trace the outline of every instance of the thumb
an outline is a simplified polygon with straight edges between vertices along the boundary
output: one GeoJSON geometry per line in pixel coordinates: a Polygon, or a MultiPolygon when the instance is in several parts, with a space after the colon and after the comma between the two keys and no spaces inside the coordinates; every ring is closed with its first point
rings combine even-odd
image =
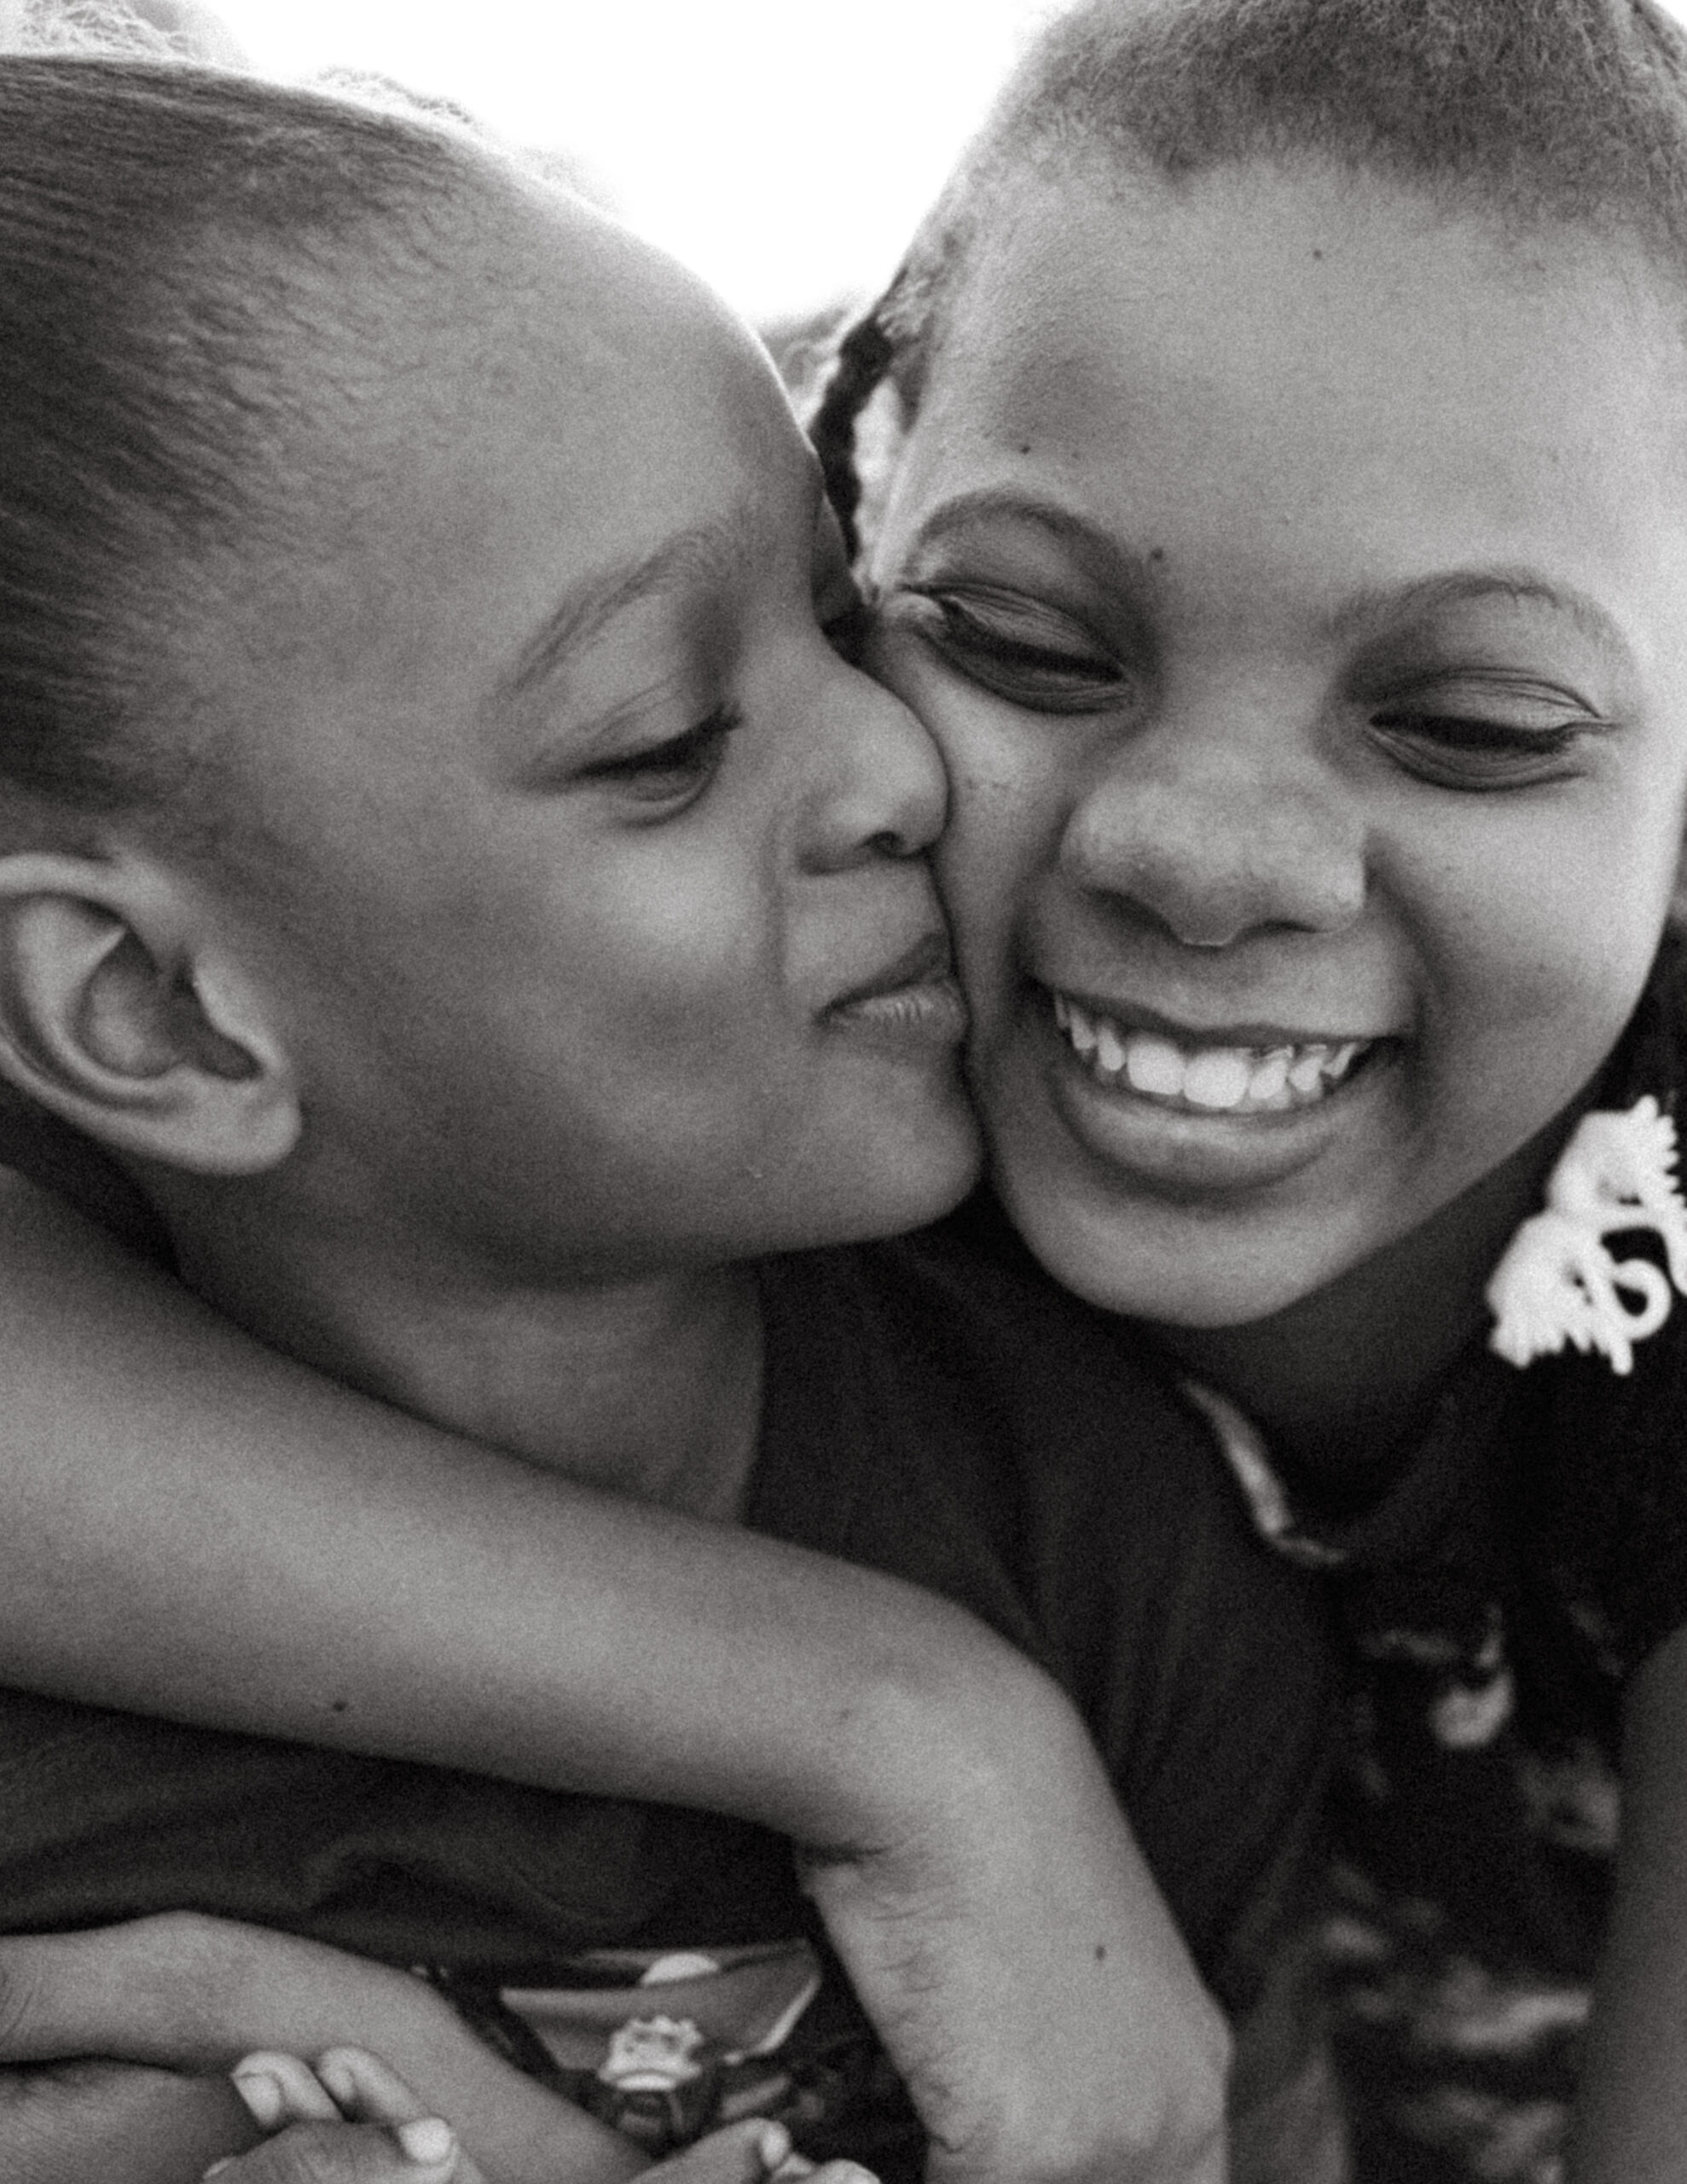
{"type": "Polygon", "coordinates": [[[206,2175],[217,2184],[479,2184],[478,2173],[462,2153],[453,2131],[438,2118],[424,2118],[392,2128],[342,2123],[305,2123],[291,2126],[250,2152],[215,2164],[206,2175]]]}

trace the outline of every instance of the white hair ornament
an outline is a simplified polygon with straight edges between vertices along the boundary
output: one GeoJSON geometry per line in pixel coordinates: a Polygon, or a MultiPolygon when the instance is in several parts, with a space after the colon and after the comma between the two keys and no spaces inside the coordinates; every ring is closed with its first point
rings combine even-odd
{"type": "Polygon", "coordinates": [[[1671,1285],[1687,1295],[1687,1211],[1676,1182],[1677,1140],[1674,1123],[1648,1095],[1626,1112],[1597,1111],[1581,1118],[1547,1181],[1544,1211],[1522,1223],[1487,1286],[1487,1300],[1496,1317],[1489,1346],[1515,1367],[1524,1368],[1539,1356],[1560,1352],[1568,1342],[1580,1352],[1602,1351],[1619,1375],[1632,1370],[1632,1345],[1661,1328],[1673,1303],[1671,1285]],[[1644,1258],[1615,1261],[1603,1240],[1609,1234],[1650,1228],[1661,1239],[1669,1275],[1644,1258]]]}

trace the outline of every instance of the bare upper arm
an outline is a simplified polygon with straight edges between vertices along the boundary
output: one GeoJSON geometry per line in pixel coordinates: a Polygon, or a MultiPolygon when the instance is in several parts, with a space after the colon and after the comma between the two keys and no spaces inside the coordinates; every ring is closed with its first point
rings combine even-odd
{"type": "Polygon", "coordinates": [[[1687,1627],[1661,1645],[1634,1676],[1624,1710],[1622,1825],[1613,1911],[1597,1988],[1569,2171],[1574,2184],[1663,2184],[1687,2179],[1687,1627]]]}

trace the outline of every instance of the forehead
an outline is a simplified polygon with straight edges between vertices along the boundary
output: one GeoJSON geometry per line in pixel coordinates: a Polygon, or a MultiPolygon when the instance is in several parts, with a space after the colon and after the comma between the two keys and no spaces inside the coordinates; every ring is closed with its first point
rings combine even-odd
{"type": "Polygon", "coordinates": [[[1480,218],[1442,212],[1416,194],[1354,173],[1242,165],[1174,184],[1151,179],[1030,181],[1010,191],[977,240],[944,326],[890,511],[892,527],[934,492],[1030,485],[1096,518],[1144,551],[1169,547],[1194,514],[1220,512],[1235,549],[1258,555],[1338,523],[1345,555],[1412,552],[1423,566],[1367,572],[1380,581],[1424,576],[1449,556],[1533,560],[1535,531],[1591,526],[1582,549],[1621,559],[1653,551],[1645,527],[1678,524],[1687,500],[1681,296],[1634,247],[1563,232],[1509,238],[1480,218]]]}
{"type": "MultiPolygon", "coordinates": [[[[688,532],[763,531],[789,555],[791,504],[811,500],[808,456],[768,366],[751,338],[688,275],[594,213],[513,186],[497,192],[415,265],[346,296],[342,320],[292,356],[293,421],[274,457],[276,497],[286,510],[273,537],[231,572],[208,648],[224,695],[252,706],[253,734],[240,735],[253,793],[282,773],[331,779],[355,743],[367,771],[389,741],[402,758],[433,736],[441,764],[466,765],[484,705],[568,595],[688,532]]],[[[348,264],[335,278],[355,291],[359,269],[348,264]]]]}

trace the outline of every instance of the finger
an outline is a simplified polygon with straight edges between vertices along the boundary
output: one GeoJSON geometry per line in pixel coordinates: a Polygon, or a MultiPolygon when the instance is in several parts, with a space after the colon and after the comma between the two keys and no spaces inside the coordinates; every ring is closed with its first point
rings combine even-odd
{"type": "Polygon", "coordinates": [[[454,2133],[438,2119],[427,2117],[390,2129],[362,2125],[308,2123],[289,2127],[254,2150],[214,2166],[207,2174],[219,2184],[472,2184],[476,2174],[462,2157],[454,2133]]]}
{"type": "MultiPolygon", "coordinates": [[[[791,2184],[815,2176],[815,2165],[793,2150],[789,2133],[782,2124],[753,2117],[722,2128],[646,2172],[640,2184],[791,2184]]],[[[873,2184],[866,2173],[849,2164],[836,2164],[829,2184],[873,2184]]]]}
{"type": "Polygon", "coordinates": [[[255,2120],[265,2131],[275,2131],[294,2123],[342,2120],[333,2096],[300,2058],[279,2052],[260,2051],[243,2058],[230,2072],[234,2086],[255,2120]]]}
{"type": "Polygon", "coordinates": [[[762,2184],[792,2154],[789,2135],[783,2126],[762,2118],[751,2118],[724,2127],[670,2157],[645,2174],[648,2184],[762,2184]]]}
{"type": "Polygon", "coordinates": [[[316,2060],[316,2075],[332,2095],[342,2116],[351,2121],[397,2125],[423,2119],[429,2112],[408,2083],[395,2071],[369,2052],[348,2046],[329,2050],[316,2060]]]}

